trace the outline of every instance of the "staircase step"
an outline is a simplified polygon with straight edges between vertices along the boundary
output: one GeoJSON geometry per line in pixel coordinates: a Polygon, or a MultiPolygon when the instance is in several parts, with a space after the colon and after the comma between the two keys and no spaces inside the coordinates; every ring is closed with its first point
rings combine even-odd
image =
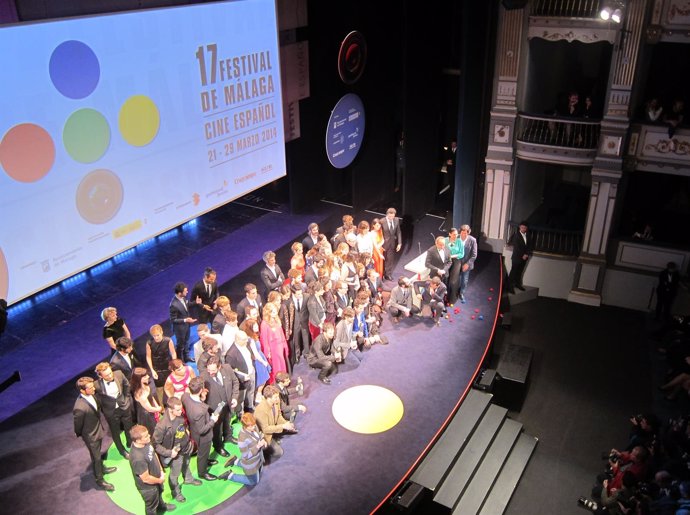
{"type": "Polygon", "coordinates": [[[465,446],[467,440],[490,405],[492,395],[474,389],[469,391],[449,425],[414,472],[410,479],[432,491],[436,490],[453,462],[465,446]]]}
{"type": "Polygon", "coordinates": [[[539,439],[524,433],[521,433],[505,463],[491,490],[484,503],[479,515],[502,515],[529,461],[539,439]]]}
{"type": "Polygon", "coordinates": [[[506,419],[476,471],[455,508],[452,514],[473,515],[477,514],[490,491],[499,473],[512,449],[523,427],[521,423],[511,419],[506,419]]]}
{"type": "Polygon", "coordinates": [[[473,434],[433,498],[434,501],[452,509],[466,488],[468,483],[488,449],[495,436],[505,419],[507,412],[505,408],[492,404],[486,412],[473,434]]]}

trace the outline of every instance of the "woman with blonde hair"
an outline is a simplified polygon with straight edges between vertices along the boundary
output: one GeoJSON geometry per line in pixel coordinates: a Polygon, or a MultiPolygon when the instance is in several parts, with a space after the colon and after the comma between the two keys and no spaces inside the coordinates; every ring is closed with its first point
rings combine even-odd
{"type": "Polygon", "coordinates": [[[264,306],[260,328],[259,337],[262,351],[266,357],[271,367],[269,382],[273,384],[276,373],[281,371],[288,372],[289,356],[289,349],[276,306],[272,303],[268,303],[264,306]]]}

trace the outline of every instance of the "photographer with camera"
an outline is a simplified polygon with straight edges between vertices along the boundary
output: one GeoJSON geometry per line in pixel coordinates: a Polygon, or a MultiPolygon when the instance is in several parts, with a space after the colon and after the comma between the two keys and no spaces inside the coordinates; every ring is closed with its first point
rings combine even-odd
{"type": "Polygon", "coordinates": [[[649,468],[650,454],[646,447],[639,445],[633,448],[630,452],[611,449],[608,455],[608,470],[602,475],[598,476],[598,484],[592,491],[592,496],[596,499],[602,499],[607,498],[623,487],[623,477],[626,472],[630,473],[635,482],[642,481],[646,476],[649,468]]]}

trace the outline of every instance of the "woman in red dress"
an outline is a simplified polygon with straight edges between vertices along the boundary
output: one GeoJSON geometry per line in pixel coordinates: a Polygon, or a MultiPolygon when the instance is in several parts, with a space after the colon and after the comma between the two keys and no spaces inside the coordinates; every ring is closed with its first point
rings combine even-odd
{"type": "Polygon", "coordinates": [[[303,253],[303,245],[299,242],[294,242],[291,247],[293,255],[290,261],[290,268],[295,269],[300,271],[303,279],[304,279],[305,269],[306,264],[303,253]]]}
{"type": "Polygon", "coordinates": [[[383,248],[383,243],[384,241],[380,219],[374,219],[371,225],[371,229],[370,233],[373,241],[373,250],[372,257],[375,269],[381,278],[384,274],[384,262],[385,258],[383,248]]]}

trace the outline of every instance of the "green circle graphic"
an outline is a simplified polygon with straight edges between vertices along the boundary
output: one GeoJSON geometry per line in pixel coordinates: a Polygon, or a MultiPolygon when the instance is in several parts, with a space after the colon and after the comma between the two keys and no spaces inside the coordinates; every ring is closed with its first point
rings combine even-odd
{"type": "Polygon", "coordinates": [[[63,143],[68,154],[76,161],[82,163],[93,163],[104,155],[109,145],[111,132],[106,118],[99,112],[93,109],[87,108],[75,111],[67,120],[63,130],[63,143]]]}

